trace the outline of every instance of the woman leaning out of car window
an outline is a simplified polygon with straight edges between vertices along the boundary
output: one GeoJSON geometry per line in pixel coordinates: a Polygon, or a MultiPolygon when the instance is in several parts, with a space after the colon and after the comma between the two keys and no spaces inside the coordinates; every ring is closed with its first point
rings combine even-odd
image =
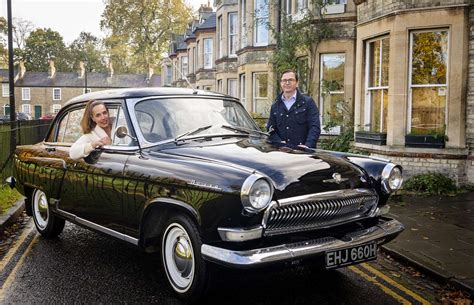
{"type": "Polygon", "coordinates": [[[102,147],[102,146],[111,144],[111,123],[108,110],[103,102],[91,100],[87,103],[81,123],[81,127],[83,134],[71,147],[69,155],[73,159],[78,159],[87,157],[94,149],[102,147]]]}

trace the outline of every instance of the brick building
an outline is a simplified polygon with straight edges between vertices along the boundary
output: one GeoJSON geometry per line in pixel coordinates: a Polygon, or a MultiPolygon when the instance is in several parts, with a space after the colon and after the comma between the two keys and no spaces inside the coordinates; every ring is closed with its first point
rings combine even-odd
{"type": "MultiPolygon", "coordinates": [[[[448,175],[460,184],[474,184],[474,5],[468,0],[332,0],[325,5],[324,16],[333,31],[331,38],[320,43],[315,56],[316,72],[310,78],[317,90],[315,98],[322,115],[321,121],[324,126],[328,119],[341,119],[340,125],[329,130],[329,134],[336,135],[342,131],[347,121],[340,112],[344,105],[349,106],[355,129],[354,146],[377,156],[385,157],[404,165],[407,176],[429,172],[438,172],[448,175]],[[323,85],[328,82],[337,83],[337,89],[326,91],[323,85]]],[[[239,97],[247,110],[266,116],[276,92],[274,86],[276,78],[269,63],[272,52],[277,52],[274,39],[266,24],[276,29],[283,13],[298,19],[310,6],[309,0],[214,0],[215,26],[206,30],[213,42],[212,55],[197,46],[197,62],[213,57],[212,71],[206,80],[207,88],[239,97]]],[[[198,24],[210,16],[201,15],[198,24]]],[[[200,11],[209,12],[209,7],[203,6],[200,11]]],[[[183,44],[193,41],[184,39],[183,44]]],[[[191,35],[197,31],[190,28],[191,35]]]]}

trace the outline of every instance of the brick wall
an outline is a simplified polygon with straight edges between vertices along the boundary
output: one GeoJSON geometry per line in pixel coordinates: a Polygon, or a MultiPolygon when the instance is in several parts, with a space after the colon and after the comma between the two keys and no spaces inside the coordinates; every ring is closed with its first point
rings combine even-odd
{"type": "Polygon", "coordinates": [[[367,1],[357,6],[357,12],[358,22],[363,22],[398,10],[418,8],[423,8],[441,6],[455,5],[462,4],[469,4],[471,0],[367,0],[367,1]]]}

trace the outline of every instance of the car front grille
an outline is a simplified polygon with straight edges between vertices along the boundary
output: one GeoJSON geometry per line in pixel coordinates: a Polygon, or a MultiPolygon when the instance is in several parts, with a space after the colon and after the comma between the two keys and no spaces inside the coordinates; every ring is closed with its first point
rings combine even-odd
{"type": "Polygon", "coordinates": [[[265,212],[263,220],[264,236],[270,236],[310,230],[324,228],[368,217],[376,208],[378,200],[378,196],[374,191],[365,189],[348,189],[294,197],[272,202],[265,212]]]}

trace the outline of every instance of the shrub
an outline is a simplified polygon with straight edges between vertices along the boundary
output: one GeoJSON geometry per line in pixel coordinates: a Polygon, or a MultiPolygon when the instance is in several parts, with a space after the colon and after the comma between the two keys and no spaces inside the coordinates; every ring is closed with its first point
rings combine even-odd
{"type": "Polygon", "coordinates": [[[421,193],[434,194],[447,194],[455,192],[457,189],[454,181],[448,177],[445,176],[439,173],[428,173],[414,176],[408,179],[404,184],[404,189],[410,191],[421,193]]]}

